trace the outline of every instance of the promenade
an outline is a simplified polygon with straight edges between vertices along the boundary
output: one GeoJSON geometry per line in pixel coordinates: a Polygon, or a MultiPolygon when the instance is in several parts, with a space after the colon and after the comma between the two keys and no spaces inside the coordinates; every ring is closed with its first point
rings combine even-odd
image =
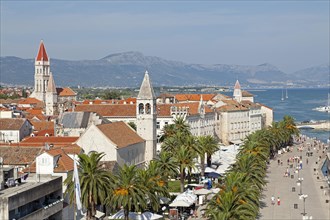
{"type": "Polygon", "coordinates": [[[268,182],[263,193],[259,219],[264,220],[275,219],[273,220],[288,219],[316,219],[321,220],[330,219],[330,202],[326,203],[325,201],[330,199],[330,191],[325,182],[320,170],[321,162],[324,161],[325,154],[323,154],[321,150],[317,151],[318,147],[314,148],[314,140],[307,138],[307,140],[301,143],[294,145],[291,152],[287,152],[278,156],[277,158],[271,161],[268,168],[267,177],[268,182]],[[300,160],[288,164],[287,160],[294,157],[302,157],[302,169],[295,173],[295,167],[299,165],[300,160]],[[313,156],[306,157],[306,153],[310,147],[310,152],[313,152],[313,156]],[[300,192],[308,197],[304,200],[299,198],[300,192]],[[297,186],[298,178],[303,178],[302,184],[297,186]],[[271,205],[271,197],[275,196],[275,205],[271,205]],[[288,170],[291,176],[285,177],[285,173],[288,170]],[[280,205],[277,204],[277,198],[280,197],[280,205]],[[278,164],[278,160],[282,161],[282,165],[278,164]],[[305,217],[302,216],[305,210],[305,217]],[[290,164],[292,164],[292,168],[290,168],[290,164]]]}

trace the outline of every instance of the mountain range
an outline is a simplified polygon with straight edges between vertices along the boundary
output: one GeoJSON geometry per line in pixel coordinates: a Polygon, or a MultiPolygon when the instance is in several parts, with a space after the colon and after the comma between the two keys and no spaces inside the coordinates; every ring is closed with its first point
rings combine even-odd
{"type": "MultiPolygon", "coordinates": [[[[56,59],[51,59],[51,69],[57,86],[76,86],[78,85],[88,87],[138,87],[142,81],[145,70],[148,70],[154,86],[232,86],[238,78],[242,84],[250,85],[283,86],[288,82],[308,85],[319,85],[329,81],[329,64],[325,64],[304,69],[290,74],[282,71],[272,65],[267,63],[255,66],[249,65],[238,65],[216,64],[212,65],[194,64],[189,64],[181,62],[167,60],[153,56],[145,56],[139,52],[125,52],[110,55],[98,60],[83,60],[75,61],[56,59]]],[[[0,57],[1,84],[22,85],[28,85],[32,86],[34,81],[34,59],[26,59],[10,56],[0,57]]]]}

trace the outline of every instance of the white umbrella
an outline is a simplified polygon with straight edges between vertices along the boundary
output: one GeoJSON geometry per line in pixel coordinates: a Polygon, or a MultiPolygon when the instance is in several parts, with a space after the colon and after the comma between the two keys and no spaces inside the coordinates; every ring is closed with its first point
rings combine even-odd
{"type": "Polygon", "coordinates": [[[170,204],[168,205],[171,207],[188,207],[192,205],[192,204],[186,201],[181,200],[178,200],[174,201],[170,204]]]}
{"type": "Polygon", "coordinates": [[[196,195],[205,195],[211,193],[212,193],[212,191],[204,188],[197,190],[193,193],[196,195]]]}
{"type": "MultiPolygon", "coordinates": [[[[121,210],[119,211],[113,215],[108,218],[110,219],[124,219],[125,217],[124,210],[121,210]]],[[[131,219],[135,219],[137,218],[137,214],[134,212],[129,212],[129,218],[131,219]]]]}
{"type": "Polygon", "coordinates": [[[205,169],[205,173],[217,172],[216,171],[216,170],[210,167],[206,167],[205,169]]]}
{"type": "Polygon", "coordinates": [[[142,219],[145,220],[143,219],[147,220],[151,220],[162,219],[163,217],[164,216],[153,213],[149,212],[145,212],[141,214],[142,219]]]}

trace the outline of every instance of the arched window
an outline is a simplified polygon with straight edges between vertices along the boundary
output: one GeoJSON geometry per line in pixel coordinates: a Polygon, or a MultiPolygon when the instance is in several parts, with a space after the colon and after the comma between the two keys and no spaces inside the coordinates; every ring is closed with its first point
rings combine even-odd
{"type": "Polygon", "coordinates": [[[139,114],[144,114],[144,107],[143,103],[140,103],[139,106],[139,114]]]}
{"type": "Polygon", "coordinates": [[[151,114],[151,107],[150,103],[147,103],[145,109],[146,107],[145,112],[146,110],[146,114],[151,114]]]}

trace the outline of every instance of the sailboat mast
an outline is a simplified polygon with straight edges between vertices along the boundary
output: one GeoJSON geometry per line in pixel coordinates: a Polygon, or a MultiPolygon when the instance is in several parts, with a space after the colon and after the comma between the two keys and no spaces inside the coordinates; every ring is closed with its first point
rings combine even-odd
{"type": "Polygon", "coordinates": [[[288,99],[288,95],[287,86],[286,89],[286,99],[288,99]]]}

